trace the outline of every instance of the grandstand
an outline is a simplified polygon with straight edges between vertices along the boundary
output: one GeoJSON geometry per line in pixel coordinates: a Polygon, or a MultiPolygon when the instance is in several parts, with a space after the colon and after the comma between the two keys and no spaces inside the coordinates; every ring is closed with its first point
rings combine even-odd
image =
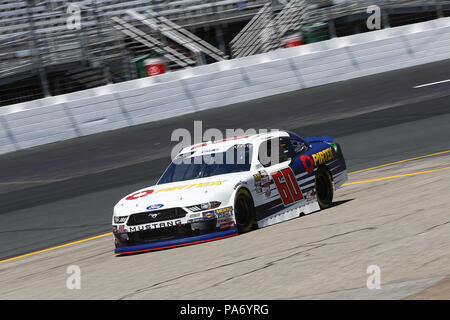
{"type": "Polygon", "coordinates": [[[139,77],[138,63],[142,60],[151,56],[165,57],[170,71],[276,49],[282,46],[281,38],[290,32],[300,30],[305,26],[320,22],[326,28],[326,36],[322,39],[369,31],[364,28],[364,22],[367,18],[366,7],[371,4],[378,4],[383,7],[383,27],[413,23],[450,15],[450,1],[359,0],[355,1],[333,0],[178,0],[174,1],[162,0],[82,0],[78,1],[56,0],[0,0],[0,106],[35,99],[50,95],[57,95],[111,83],[121,82],[139,77]],[[76,4],[80,10],[80,29],[68,29],[68,20],[72,17],[67,7],[76,4]],[[273,33],[267,32],[275,27],[279,30],[273,33]],[[267,42],[259,41],[266,36],[267,42]]]}

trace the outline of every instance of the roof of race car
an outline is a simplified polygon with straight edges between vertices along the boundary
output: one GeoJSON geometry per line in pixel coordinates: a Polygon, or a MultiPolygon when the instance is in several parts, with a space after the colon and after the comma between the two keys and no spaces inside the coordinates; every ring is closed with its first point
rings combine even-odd
{"type": "Polygon", "coordinates": [[[194,156],[204,154],[215,152],[224,152],[229,148],[235,145],[242,144],[255,143],[259,143],[272,137],[289,136],[288,132],[280,130],[281,131],[272,131],[265,133],[242,135],[244,136],[237,136],[220,140],[204,142],[196,144],[183,148],[179,154],[190,154],[190,156],[194,156]]]}

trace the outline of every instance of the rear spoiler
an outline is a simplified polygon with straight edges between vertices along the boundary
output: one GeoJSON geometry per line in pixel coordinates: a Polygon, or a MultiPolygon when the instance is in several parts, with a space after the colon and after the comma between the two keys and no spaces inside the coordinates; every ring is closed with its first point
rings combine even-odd
{"type": "Polygon", "coordinates": [[[325,136],[321,137],[314,137],[304,138],[305,141],[309,143],[318,142],[325,142],[323,141],[329,142],[333,142],[333,137],[331,136],[325,136]]]}

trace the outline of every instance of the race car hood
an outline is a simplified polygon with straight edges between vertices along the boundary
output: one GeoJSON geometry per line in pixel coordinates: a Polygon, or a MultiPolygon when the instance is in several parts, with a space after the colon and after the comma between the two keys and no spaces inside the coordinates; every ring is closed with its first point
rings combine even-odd
{"type": "Polygon", "coordinates": [[[151,210],[177,207],[183,207],[195,205],[211,201],[219,201],[223,204],[227,204],[233,191],[238,184],[247,182],[246,175],[250,172],[240,172],[229,174],[221,175],[210,177],[151,186],[139,190],[128,195],[120,200],[114,208],[114,216],[122,216],[151,210]]]}

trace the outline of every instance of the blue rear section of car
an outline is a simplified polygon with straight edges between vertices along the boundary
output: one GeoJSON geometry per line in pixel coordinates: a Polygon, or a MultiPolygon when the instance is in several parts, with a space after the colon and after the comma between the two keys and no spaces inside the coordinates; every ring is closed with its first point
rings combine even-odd
{"type": "Polygon", "coordinates": [[[301,137],[289,131],[291,138],[302,140],[307,143],[308,149],[294,157],[290,165],[296,175],[300,174],[306,171],[309,176],[314,175],[315,171],[314,169],[321,165],[326,166],[331,173],[332,177],[346,170],[346,166],[341,147],[338,143],[334,142],[334,138],[331,136],[307,137],[301,137]]]}

